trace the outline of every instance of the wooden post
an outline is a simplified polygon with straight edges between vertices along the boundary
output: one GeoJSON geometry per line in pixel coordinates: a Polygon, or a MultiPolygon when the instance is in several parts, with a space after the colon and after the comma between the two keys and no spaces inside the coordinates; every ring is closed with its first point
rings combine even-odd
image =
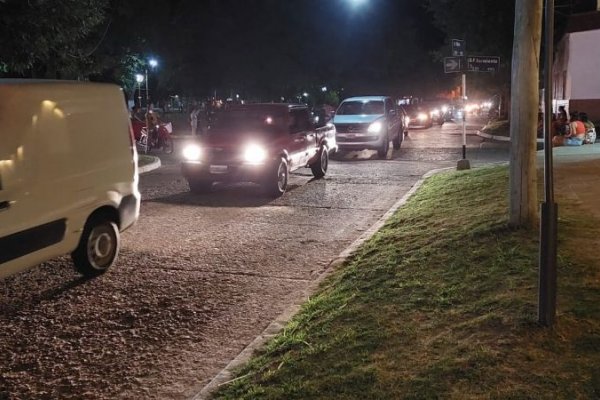
{"type": "Polygon", "coordinates": [[[538,219],[537,215],[536,156],[537,119],[539,107],[539,78],[540,52],[543,0],[516,0],[515,11],[515,21],[512,65],[510,133],[511,141],[509,187],[510,185],[509,214],[509,225],[515,227],[536,226],[538,219]]]}

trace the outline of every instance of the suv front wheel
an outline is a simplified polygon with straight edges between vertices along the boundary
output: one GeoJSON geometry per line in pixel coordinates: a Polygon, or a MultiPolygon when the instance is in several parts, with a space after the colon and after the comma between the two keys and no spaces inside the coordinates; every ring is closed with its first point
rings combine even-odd
{"type": "Polygon", "coordinates": [[[379,149],[378,150],[378,157],[381,158],[386,158],[389,148],[389,137],[386,132],[383,143],[379,149]]]}
{"type": "Polygon", "coordinates": [[[393,142],[393,148],[394,150],[398,150],[401,148],[402,138],[402,134],[403,134],[401,129],[400,128],[394,137],[393,142]]]}

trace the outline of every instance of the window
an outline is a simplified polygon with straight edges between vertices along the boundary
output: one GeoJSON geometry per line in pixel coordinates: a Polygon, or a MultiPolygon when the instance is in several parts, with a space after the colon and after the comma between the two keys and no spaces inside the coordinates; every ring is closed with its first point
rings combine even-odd
{"type": "Polygon", "coordinates": [[[308,109],[291,109],[290,112],[290,133],[296,133],[306,131],[310,129],[308,109]]]}

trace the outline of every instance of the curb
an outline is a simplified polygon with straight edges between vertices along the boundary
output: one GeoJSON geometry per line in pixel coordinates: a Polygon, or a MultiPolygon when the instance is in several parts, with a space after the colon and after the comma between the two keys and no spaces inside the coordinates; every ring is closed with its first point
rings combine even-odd
{"type": "MultiPolygon", "coordinates": [[[[504,136],[497,136],[489,134],[486,133],[479,130],[477,130],[476,133],[479,136],[488,139],[505,142],[510,142],[510,137],[504,136]]],[[[536,138],[537,143],[544,143],[544,139],[542,138],[536,138]]]]}
{"type": "Polygon", "coordinates": [[[453,167],[430,170],[422,176],[401,199],[400,199],[377,221],[358,238],[353,242],[336,257],[330,261],[325,270],[321,272],[295,300],[293,304],[289,307],[274,320],[222,370],[206,385],[196,394],[191,397],[192,400],[206,400],[215,389],[233,380],[233,371],[237,368],[248,362],[256,351],[261,348],[272,338],[279,333],[309,298],[318,288],[321,282],[336,268],[342,264],[365,242],[381,229],[387,221],[399,208],[403,206],[422,185],[427,178],[438,173],[456,169],[453,167]]]}
{"type": "Polygon", "coordinates": [[[139,167],[138,168],[138,174],[141,174],[149,172],[158,168],[161,166],[161,160],[157,157],[153,157],[153,161],[149,164],[139,167]]]}

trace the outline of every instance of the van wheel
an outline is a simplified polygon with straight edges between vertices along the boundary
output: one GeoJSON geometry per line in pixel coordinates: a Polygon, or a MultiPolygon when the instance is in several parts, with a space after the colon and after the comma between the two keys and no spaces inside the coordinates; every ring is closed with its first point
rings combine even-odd
{"type": "Polygon", "coordinates": [[[119,232],[117,226],[113,221],[100,217],[96,217],[89,219],[85,226],[78,246],[71,256],[75,266],[76,270],[86,277],[94,277],[103,273],[115,263],[118,254],[120,245],[119,232]]]}
{"type": "Polygon", "coordinates": [[[386,134],[386,139],[385,139],[383,144],[381,148],[379,149],[378,150],[378,157],[381,158],[386,158],[389,148],[389,139],[386,134]]]}
{"type": "Polygon", "coordinates": [[[188,183],[191,192],[194,193],[205,193],[210,191],[212,187],[213,182],[212,181],[204,180],[189,180],[188,183]]]}
{"type": "Polygon", "coordinates": [[[287,188],[289,175],[288,166],[287,161],[282,157],[275,167],[267,176],[264,185],[265,190],[268,195],[275,198],[282,196],[285,192],[287,188]]]}
{"type": "Polygon", "coordinates": [[[328,162],[329,158],[327,148],[321,147],[319,154],[319,160],[314,163],[310,166],[313,176],[318,179],[324,177],[327,171],[328,167],[328,162]]]}
{"type": "Polygon", "coordinates": [[[393,140],[393,148],[394,150],[398,150],[401,148],[402,136],[402,132],[399,130],[393,140]]]}

